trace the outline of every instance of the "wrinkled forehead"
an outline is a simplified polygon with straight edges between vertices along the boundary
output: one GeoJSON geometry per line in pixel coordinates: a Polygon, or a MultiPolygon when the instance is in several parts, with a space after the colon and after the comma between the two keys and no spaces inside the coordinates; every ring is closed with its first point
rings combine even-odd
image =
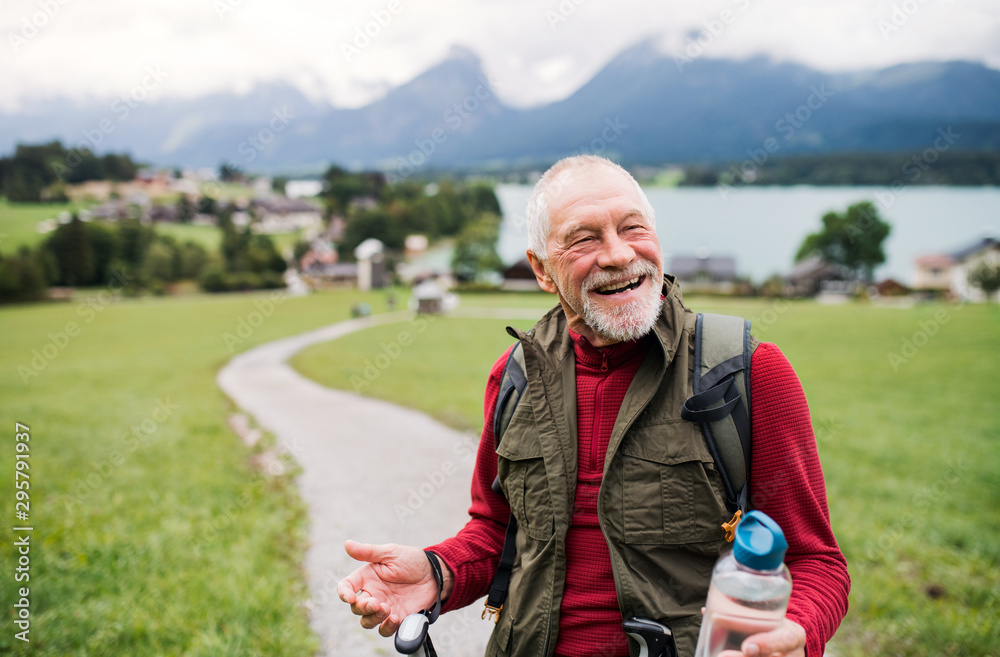
{"type": "Polygon", "coordinates": [[[620,217],[624,215],[639,215],[645,217],[644,205],[633,181],[618,170],[609,167],[599,166],[560,172],[547,190],[551,235],[564,223],[620,217]]]}

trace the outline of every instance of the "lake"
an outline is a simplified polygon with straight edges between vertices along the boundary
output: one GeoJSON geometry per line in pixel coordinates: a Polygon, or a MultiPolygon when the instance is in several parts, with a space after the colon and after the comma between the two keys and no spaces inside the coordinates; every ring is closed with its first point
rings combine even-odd
{"type": "MultiPolygon", "coordinates": [[[[892,231],[885,243],[886,263],[876,270],[876,279],[893,278],[908,285],[913,283],[916,256],[934,253],[952,253],[988,235],[997,235],[1000,224],[1000,187],[946,187],[932,186],[906,187],[894,193],[887,187],[747,187],[731,190],[725,198],[717,188],[678,188],[656,187],[644,188],[656,215],[656,222],[668,270],[671,256],[693,255],[702,248],[714,255],[735,256],[738,272],[758,284],[774,273],[785,273],[792,267],[794,256],[806,235],[820,229],[822,215],[831,211],[843,212],[849,205],[866,199],[876,204],[884,220],[892,225],[892,231]]],[[[504,184],[496,188],[504,217],[498,249],[503,260],[511,264],[523,256],[527,243],[523,215],[532,186],[504,184]]]]}

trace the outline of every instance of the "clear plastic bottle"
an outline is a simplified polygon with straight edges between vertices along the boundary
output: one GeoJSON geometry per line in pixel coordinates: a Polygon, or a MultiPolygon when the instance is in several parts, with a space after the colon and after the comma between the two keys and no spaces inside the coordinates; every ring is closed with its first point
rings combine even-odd
{"type": "Polygon", "coordinates": [[[751,511],[741,521],[736,530],[733,551],[721,557],[714,568],[695,657],[727,657],[739,655],[742,642],[751,635],[772,630],[780,625],[785,615],[792,587],[790,575],[783,562],[787,542],[781,529],[775,521],[760,511],[751,511]]]}

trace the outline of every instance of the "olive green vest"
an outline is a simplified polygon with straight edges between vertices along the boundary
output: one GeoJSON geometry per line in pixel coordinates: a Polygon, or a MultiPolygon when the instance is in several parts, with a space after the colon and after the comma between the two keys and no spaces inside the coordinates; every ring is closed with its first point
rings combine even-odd
{"type": "MultiPolygon", "coordinates": [[[[713,565],[726,543],[720,524],[729,519],[723,485],[698,424],[680,419],[681,404],[692,394],[693,340],[696,315],[684,305],[674,278],[666,275],[664,309],[654,329],[658,342],[645,356],[622,402],[608,446],[597,512],[609,547],[619,606],[624,617],[639,617],[666,623],[673,630],[679,657],[693,656],[713,565]]],[[[529,335],[512,329],[523,345],[527,386],[497,450],[499,482],[518,522],[517,555],[507,598],[485,655],[545,657],[554,653],[565,574],[565,541],[573,507],[577,475],[575,355],[564,312],[559,306],[543,317],[529,335]]],[[[602,646],[594,646],[594,655],[602,654],[602,646]]]]}

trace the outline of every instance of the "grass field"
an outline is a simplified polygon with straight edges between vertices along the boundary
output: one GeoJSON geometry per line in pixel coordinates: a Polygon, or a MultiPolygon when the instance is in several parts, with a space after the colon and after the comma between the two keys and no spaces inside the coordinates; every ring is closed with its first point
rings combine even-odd
{"type": "Polygon", "coordinates": [[[80,204],[61,203],[57,204],[10,203],[4,198],[0,197],[0,253],[5,254],[15,253],[19,247],[23,245],[33,247],[45,239],[45,234],[37,232],[36,227],[39,222],[50,218],[54,219],[62,211],[73,211],[84,206],[80,204]]]}
{"type": "MultiPolygon", "coordinates": [[[[252,468],[253,453],[225,425],[232,406],[215,385],[215,373],[232,356],[224,338],[269,298],[269,294],[208,296],[114,301],[93,290],[81,292],[72,303],[1,308],[0,317],[4,340],[0,341],[0,394],[4,432],[0,460],[5,528],[0,554],[8,579],[0,589],[0,603],[11,615],[15,601],[13,527],[28,524],[14,520],[15,421],[30,427],[30,581],[17,586],[30,586],[31,644],[16,641],[10,615],[0,636],[0,653],[51,655],[312,655],[317,646],[301,606],[306,594],[300,565],[304,548],[304,510],[289,474],[275,477],[252,468]]],[[[344,291],[282,301],[236,350],[348,318],[351,303],[369,301],[377,311],[385,309],[385,296],[344,291]]]]}
{"type": "MultiPolygon", "coordinates": [[[[37,223],[55,217],[62,211],[72,212],[93,204],[44,204],[26,203],[12,204],[0,196],[0,254],[15,253],[21,245],[33,247],[45,240],[47,235],[36,231],[37,223]]],[[[222,232],[216,227],[185,224],[158,223],[154,226],[159,234],[172,236],[181,244],[188,241],[195,242],[211,252],[217,252],[222,238],[222,232]]],[[[299,232],[270,236],[281,253],[287,248],[292,248],[300,238],[299,232]]]]}
{"type": "MultiPolygon", "coordinates": [[[[909,309],[891,309],[860,305],[826,307],[808,303],[691,299],[688,304],[700,311],[739,314],[754,320],[755,335],[780,346],[798,372],[808,397],[826,477],[832,522],[848,562],[853,581],[850,612],[833,644],[836,655],[954,656],[995,654],[1000,638],[1000,525],[996,509],[1000,508],[1000,380],[997,369],[1000,346],[1000,307],[927,305],[909,309]]],[[[457,427],[478,430],[482,427],[482,395],[490,365],[513,340],[503,331],[505,325],[530,326],[532,321],[438,319],[360,392],[418,408],[457,427]]],[[[398,330],[386,325],[308,349],[292,360],[300,371],[324,384],[350,390],[398,330]]],[[[490,305],[548,307],[552,297],[490,297],[490,305]]],[[[464,306],[482,305],[483,299],[464,299],[464,306]]]]}

